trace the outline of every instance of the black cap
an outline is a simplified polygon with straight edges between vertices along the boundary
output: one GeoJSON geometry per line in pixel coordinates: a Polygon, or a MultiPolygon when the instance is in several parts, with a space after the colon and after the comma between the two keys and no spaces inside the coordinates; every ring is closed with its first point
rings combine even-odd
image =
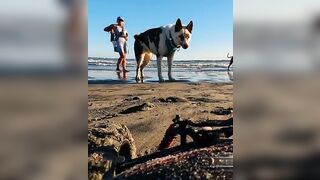
{"type": "Polygon", "coordinates": [[[119,16],[118,18],[117,16],[117,22],[122,21],[124,22],[124,19],[123,18],[119,16]]]}

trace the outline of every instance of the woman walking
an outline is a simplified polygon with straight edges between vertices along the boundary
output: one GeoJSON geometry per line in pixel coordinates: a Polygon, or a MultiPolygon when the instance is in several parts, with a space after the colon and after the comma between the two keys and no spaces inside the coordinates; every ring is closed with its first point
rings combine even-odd
{"type": "Polygon", "coordinates": [[[111,24],[103,30],[111,33],[111,40],[113,43],[115,52],[118,52],[120,56],[117,63],[117,67],[116,71],[121,71],[120,68],[120,66],[121,64],[124,72],[129,72],[126,68],[126,56],[128,52],[127,44],[128,38],[128,34],[124,27],[124,19],[120,17],[118,17],[117,20],[117,24],[111,24]]]}
{"type": "Polygon", "coordinates": [[[231,58],[230,62],[228,66],[228,73],[229,71],[230,66],[233,64],[233,56],[229,56],[229,52],[227,55],[227,58],[231,58]]]}

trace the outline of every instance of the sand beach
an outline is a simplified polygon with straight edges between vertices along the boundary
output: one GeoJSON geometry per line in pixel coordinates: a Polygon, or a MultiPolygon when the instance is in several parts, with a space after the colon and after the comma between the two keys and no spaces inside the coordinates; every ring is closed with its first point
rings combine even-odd
{"type": "Polygon", "coordinates": [[[177,113],[183,118],[190,118],[193,120],[202,120],[211,119],[224,120],[232,116],[233,106],[233,85],[230,83],[166,83],[158,84],[147,83],[143,84],[118,84],[114,85],[106,84],[99,84],[89,85],[88,92],[88,124],[89,128],[99,123],[108,121],[123,124],[128,127],[132,135],[137,148],[137,155],[139,156],[147,154],[154,150],[160,142],[166,130],[172,122],[172,120],[177,113]]]}

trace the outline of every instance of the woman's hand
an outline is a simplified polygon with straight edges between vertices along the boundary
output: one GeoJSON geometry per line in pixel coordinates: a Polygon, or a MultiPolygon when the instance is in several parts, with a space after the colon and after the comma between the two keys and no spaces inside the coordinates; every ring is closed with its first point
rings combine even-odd
{"type": "Polygon", "coordinates": [[[126,41],[128,41],[128,34],[126,32],[125,36],[123,33],[121,37],[125,38],[126,41]]]}

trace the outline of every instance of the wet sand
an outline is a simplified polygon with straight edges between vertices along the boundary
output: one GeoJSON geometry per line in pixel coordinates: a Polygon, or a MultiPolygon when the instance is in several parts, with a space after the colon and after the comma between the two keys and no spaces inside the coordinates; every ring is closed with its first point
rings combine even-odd
{"type": "Polygon", "coordinates": [[[148,153],[156,148],[160,142],[166,130],[172,122],[172,120],[177,113],[183,118],[192,118],[193,120],[216,119],[226,119],[233,114],[227,110],[233,109],[233,85],[230,83],[165,83],[161,84],[129,84],[105,85],[99,84],[93,85],[89,85],[88,92],[88,109],[89,113],[88,118],[89,127],[94,125],[102,121],[110,121],[126,125],[132,134],[137,148],[137,155],[143,155],[148,153]]]}

